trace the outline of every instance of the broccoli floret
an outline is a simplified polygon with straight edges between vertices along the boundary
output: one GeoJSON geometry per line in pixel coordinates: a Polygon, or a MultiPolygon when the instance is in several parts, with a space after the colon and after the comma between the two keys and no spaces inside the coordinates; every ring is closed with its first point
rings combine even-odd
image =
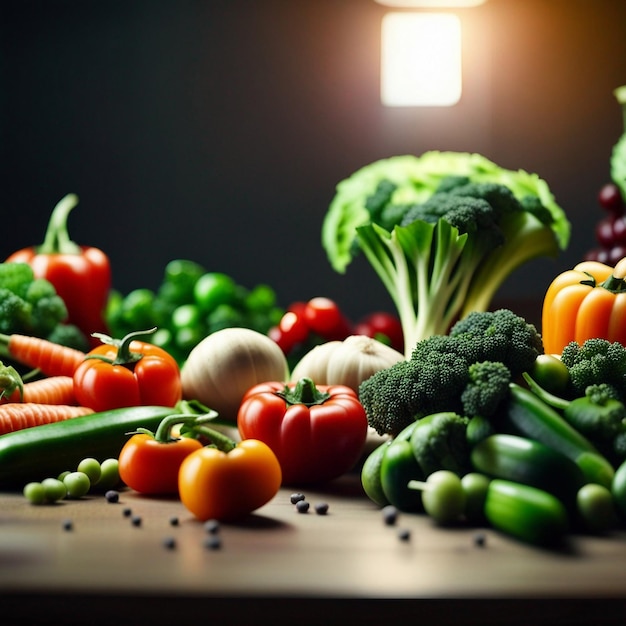
{"type": "Polygon", "coordinates": [[[504,307],[495,311],[473,312],[463,319],[456,322],[450,330],[449,336],[467,345],[467,349],[472,355],[472,361],[491,361],[503,363],[511,372],[512,378],[516,378],[533,367],[537,356],[544,353],[543,342],[540,334],[535,326],[522,317],[504,307]]]}
{"type": "Polygon", "coordinates": [[[0,288],[0,333],[9,335],[10,334],[22,332],[28,325],[31,313],[31,305],[7,288],[0,288]]]}
{"type": "Polygon", "coordinates": [[[460,397],[468,379],[468,364],[453,353],[441,353],[433,351],[423,358],[401,361],[388,368],[380,370],[359,385],[359,399],[366,412],[369,425],[381,435],[388,434],[394,436],[416,420],[429,414],[450,408],[461,409],[460,397]]]}
{"type": "Polygon", "coordinates": [[[67,308],[64,301],[57,293],[52,283],[45,279],[35,279],[27,286],[25,298],[27,302],[31,304],[31,315],[28,327],[30,333],[37,336],[45,336],[52,332],[58,325],[66,320],[68,315],[67,308]]]}
{"type": "Polygon", "coordinates": [[[410,440],[414,455],[426,478],[433,472],[444,469],[462,475],[470,471],[470,448],[467,436],[467,428],[469,419],[454,412],[446,411],[428,415],[418,421],[412,433],[410,440]]]}
{"type": "Polygon", "coordinates": [[[358,250],[362,251],[393,300],[402,323],[407,359],[417,343],[428,336],[445,334],[453,323],[474,311],[486,311],[497,290],[516,268],[536,257],[554,256],[569,243],[570,225],[563,211],[556,203],[546,183],[534,174],[503,169],[478,154],[430,151],[419,157],[408,155],[383,159],[361,169],[340,183],[324,220],[322,242],[333,268],[342,274],[358,250]]]}
{"type": "Polygon", "coordinates": [[[511,378],[511,372],[503,363],[490,361],[475,362],[469,366],[469,381],[462,393],[461,398],[463,409],[463,415],[470,417],[480,416],[487,417],[493,416],[509,395],[511,378]]]}
{"type": "Polygon", "coordinates": [[[24,300],[26,297],[26,291],[28,287],[34,280],[34,273],[30,265],[25,263],[11,262],[0,263],[0,288],[7,289],[24,300]]]}
{"type": "Polygon", "coordinates": [[[570,397],[579,397],[584,395],[588,387],[600,384],[611,385],[620,400],[626,400],[626,347],[618,342],[613,342],[600,338],[593,338],[584,341],[582,345],[574,341],[565,346],[561,355],[561,361],[567,366],[570,376],[568,391],[570,397]]]}
{"type": "Polygon", "coordinates": [[[75,324],[58,324],[46,338],[48,341],[86,352],[90,349],[90,345],[86,336],[75,324]]]}

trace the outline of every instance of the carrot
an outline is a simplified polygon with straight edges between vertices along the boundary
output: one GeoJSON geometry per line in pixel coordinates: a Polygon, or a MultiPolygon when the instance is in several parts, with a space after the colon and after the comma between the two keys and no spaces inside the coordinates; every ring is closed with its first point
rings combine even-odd
{"type": "MultiPolygon", "coordinates": [[[[24,402],[25,403],[35,403],[57,405],[76,405],[77,403],[74,393],[73,378],[69,376],[52,376],[25,383],[21,387],[14,385],[8,385],[6,389],[6,395],[0,395],[0,404],[24,402]]],[[[2,389],[1,378],[0,376],[0,390],[2,389]]]]}
{"type": "Polygon", "coordinates": [[[81,406],[55,405],[36,403],[25,403],[9,403],[0,406],[0,435],[32,427],[61,421],[94,413],[92,409],[81,406]]]}
{"type": "Polygon", "coordinates": [[[4,335],[0,334],[0,344],[4,345],[10,357],[23,365],[39,370],[47,376],[73,376],[75,370],[84,359],[86,355],[82,351],[55,343],[42,338],[26,335],[18,334],[4,335]]]}

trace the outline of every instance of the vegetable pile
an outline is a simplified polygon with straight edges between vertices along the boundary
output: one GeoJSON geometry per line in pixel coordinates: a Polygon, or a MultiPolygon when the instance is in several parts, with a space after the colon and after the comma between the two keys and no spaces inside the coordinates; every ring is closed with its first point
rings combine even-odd
{"type": "Polygon", "coordinates": [[[368,497],[380,507],[392,505],[403,511],[428,513],[439,524],[486,524],[522,540],[542,545],[562,542],[568,532],[608,532],[626,524],[626,345],[599,338],[569,343],[558,357],[544,354],[541,337],[535,327],[507,309],[473,313],[456,323],[447,335],[435,335],[417,343],[411,358],[380,371],[362,383],[358,392],[371,427],[389,437],[367,456],[361,470],[361,481],[368,497]]]}

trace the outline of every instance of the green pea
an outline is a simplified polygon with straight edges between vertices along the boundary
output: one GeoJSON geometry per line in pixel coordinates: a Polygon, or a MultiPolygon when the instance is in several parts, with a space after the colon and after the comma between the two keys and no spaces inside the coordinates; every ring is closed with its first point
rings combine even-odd
{"type": "Polygon", "coordinates": [[[95,486],[98,490],[106,490],[115,488],[120,483],[119,468],[119,464],[117,459],[113,458],[107,458],[101,464],[101,472],[100,477],[95,486]]]}
{"type": "Polygon", "coordinates": [[[59,481],[60,479],[62,482],[69,473],[70,475],[70,472],[71,471],[67,470],[63,472],[57,477],[59,481]]]}
{"type": "Polygon", "coordinates": [[[67,497],[71,499],[80,499],[88,493],[91,487],[91,482],[87,474],[81,471],[69,472],[64,478],[63,483],[65,484],[67,492],[67,497]]]}
{"type": "Polygon", "coordinates": [[[23,494],[28,501],[32,504],[42,504],[46,501],[46,496],[45,489],[42,483],[38,482],[30,482],[26,484],[23,490],[23,494]]]}
{"type": "Polygon", "coordinates": [[[77,471],[85,473],[88,477],[91,483],[92,484],[96,484],[100,478],[101,472],[101,467],[100,462],[93,458],[88,457],[84,459],[78,464],[77,471]]]}
{"type": "Polygon", "coordinates": [[[49,502],[56,502],[66,497],[67,493],[67,488],[64,482],[56,478],[46,478],[41,483],[43,487],[46,501],[49,502]]]}

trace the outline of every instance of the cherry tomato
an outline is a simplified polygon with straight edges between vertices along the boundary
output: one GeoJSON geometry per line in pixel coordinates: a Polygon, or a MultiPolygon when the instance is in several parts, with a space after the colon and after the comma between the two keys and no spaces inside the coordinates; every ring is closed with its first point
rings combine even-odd
{"type": "Polygon", "coordinates": [[[315,333],[327,340],[337,340],[344,339],[352,333],[351,325],[338,306],[333,300],[323,297],[315,297],[308,301],[304,310],[304,317],[310,329],[315,333]]]}
{"type": "Polygon", "coordinates": [[[404,350],[404,343],[402,327],[400,321],[395,315],[386,312],[378,311],[371,314],[359,320],[354,329],[355,334],[365,335],[376,339],[384,343],[401,352],[404,350]]]}
{"type": "Polygon", "coordinates": [[[310,330],[304,316],[304,311],[306,307],[306,303],[302,302],[294,302],[288,308],[282,316],[278,324],[268,330],[268,336],[274,340],[286,355],[290,354],[297,346],[306,342],[309,337],[310,330]]]}
{"type": "Polygon", "coordinates": [[[277,493],[280,487],[282,478],[280,465],[273,451],[264,443],[257,440],[249,439],[241,442],[228,453],[213,447],[204,447],[192,453],[185,458],[180,466],[178,487],[180,498],[185,507],[199,519],[205,521],[211,519],[226,521],[236,520],[245,516],[269,502],[277,493]]]}
{"type": "Polygon", "coordinates": [[[153,495],[160,494],[178,494],[178,475],[181,462],[191,453],[203,447],[201,442],[194,438],[184,437],[163,442],[156,439],[150,434],[144,433],[137,433],[127,441],[120,452],[118,459],[120,479],[130,488],[140,493],[153,495]]]}

